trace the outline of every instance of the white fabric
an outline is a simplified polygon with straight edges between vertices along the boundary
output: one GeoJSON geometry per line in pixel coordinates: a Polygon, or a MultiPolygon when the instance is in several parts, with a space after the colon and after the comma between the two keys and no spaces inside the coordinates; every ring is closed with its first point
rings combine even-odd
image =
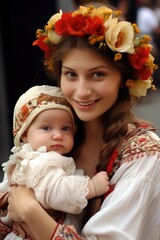
{"type": "Polygon", "coordinates": [[[117,182],[116,186],[114,190],[104,201],[101,207],[101,210],[90,219],[86,225],[83,230],[83,234],[89,239],[106,240],[153,240],[160,240],[160,159],[156,155],[151,157],[144,157],[140,159],[135,159],[134,161],[122,164],[112,179],[110,183],[114,184],[117,182]]]}
{"type": "Polygon", "coordinates": [[[25,240],[25,239],[16,235],[16,234],[12,232],[8,234],[7,235],[4,239],[5,240],[25,240]]]}
{"type": "Polygon", "coordinates": [[[10,160],[2,165],[5,172],[9,173],[13,166],[15,167],[12,174],[12,183],[16,183],[20,185],[25,185],[30,188],[34,189],[36,198],[41,204],[45,209],[54,209],[72,213],[80,213],[87,204],[86,196],[88,193],[88,183],[89,177],[84,176],[82,170],[76,170],[75,165],[73,158],[63,156],[58,153],[54,152],[46,152],[46,147],[40,147],[37,151],[33,151],[30,145],[28,143],[19,148],[15,147],[12,149],[13,155],[10,156],[10,160]]]}
{"type": "MultiPolygon", "coordinates": [[[[139,158],[135,157],[132,161],[124,162],[116,172],[112,178],[109,184],[116,184],[114,189],[104,201],[99,212],[98,212],[87,222],[82,231],[83,236],[88,240],[160,240],[160,152],[156,150],[153,154],[147,154],[147,150],[144,156],[139,158]]],[[[65,223],[68,224],[73,224],[79,232],[81,232],[79,228],[81,220],[80,219],[81,214],[77,218],[77,215],[69,215],[68,213],[65,223]]],[[[155,141],[160,140],[156,134],[148,131],[148,135],[155,139],[155,141]]]]}

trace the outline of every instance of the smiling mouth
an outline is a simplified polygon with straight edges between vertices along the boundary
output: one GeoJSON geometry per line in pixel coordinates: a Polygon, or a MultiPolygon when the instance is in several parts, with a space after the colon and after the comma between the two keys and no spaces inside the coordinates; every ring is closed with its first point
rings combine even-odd
{"type": "Polygon", "coordinates": [[[87,102],[83,102],[77,101],[75,99],[75,103],[76,102],[78,106],[86,108],[84,107],[91,107],[95,105],[95,103],[99,101],[99,99],[97,100],[95,100],[87,102]]]}
{"type": "Polygon", "coordinates": [[[75,101],[79,110],[85,111],[88,110],[86,111],[91,110],[92,110],[96,104],[99,100],[95,100],[86,102],[75,101]]]}

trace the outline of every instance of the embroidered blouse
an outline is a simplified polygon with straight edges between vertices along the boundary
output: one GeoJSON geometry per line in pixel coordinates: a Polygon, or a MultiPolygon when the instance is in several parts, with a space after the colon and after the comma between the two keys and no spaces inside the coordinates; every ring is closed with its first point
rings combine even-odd
{"type": "Polygon", "coordinates": [[[120,240],[160,240],[160,139],[156,134],[150,131],[144,131],[140,129],[139,133],[132,134],[127,138],[122,147],[118,157],[120,160],[120,165],[117,169],[113,169],[113,175],[111,179],[110,184],[114,186],[114,190],[103,200],[100,211],[90,218],[79,235],[75,228],[77,216],[73,217],[74,220],[70,221],[70,225],[57,225],[57,228],[51,238],[53,240],[77,240],[107,240],[111,239],[120,240]]]}

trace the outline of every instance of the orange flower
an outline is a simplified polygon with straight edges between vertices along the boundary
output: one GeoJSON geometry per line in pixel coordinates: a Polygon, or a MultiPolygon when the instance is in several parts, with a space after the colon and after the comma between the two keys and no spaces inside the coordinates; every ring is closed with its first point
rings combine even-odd
{"type": "Polygon", "coordinates": [[[21,112],[21,120],[24,121],[25,121],[26,117],[27,118],[29,114],[29,109],[25,104],[23,107],[22,105],[21,112]]]}

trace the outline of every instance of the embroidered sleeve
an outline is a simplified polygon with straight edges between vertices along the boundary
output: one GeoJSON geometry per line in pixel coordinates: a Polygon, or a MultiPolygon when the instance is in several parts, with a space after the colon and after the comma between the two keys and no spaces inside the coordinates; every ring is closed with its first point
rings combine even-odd
{"type": "Polygon", "coordinates": [[[8,236],[6,235],[11,232],[11,229],[0,221],[0,239],[4,239],[6,237],[4,236],[8,236]]]}
{"type": "Polygon", "coordinates": [[[78,234],[76,231],[76,230],[73,225],[58,225],[58,226],[55,233],[54,234],[51,239],[52,240],[84,240],[87,239],[79,235],[78,234]]]}
{"type": "Polygon", "coordinates": [[[122,162],[120,163],[131,161],[136,158],[141,158],[139,157],[158,155],[159,158],[160,156],[160,140],[156,139],[157,138],[152,137],[152,135],[146,132],[145,134],[137,135],[139,136],[134,136],[129,139],[127,143],[125,143],[121,151],[122,162]]]}

